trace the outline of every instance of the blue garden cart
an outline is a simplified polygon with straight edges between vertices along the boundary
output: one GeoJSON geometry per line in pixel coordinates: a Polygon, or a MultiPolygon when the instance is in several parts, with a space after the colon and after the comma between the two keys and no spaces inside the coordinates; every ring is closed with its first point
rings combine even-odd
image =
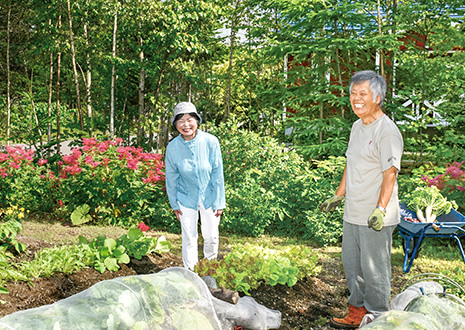
{"type": "Polygon", "coordinates": [[[431,223],[418,223],[406,220],[406,218],[416,219],[417,217],[415,212],[407,208],[405,202],[400,202],[401,216],[401,221],[397,227],[400,234],[403,240],[403,246],[405,255],[403,265],[403,270],[405,273],[409,272],[414,260],[418,254],[423,240],[426,237],[443,237],[454,238],[458,244],[462,258],[465,264],[465,255],[460,238],[465,235],[465,229],[461,227],[465,226],[465,216],[454,210],[437,218],[437,222],[431,223]]]}

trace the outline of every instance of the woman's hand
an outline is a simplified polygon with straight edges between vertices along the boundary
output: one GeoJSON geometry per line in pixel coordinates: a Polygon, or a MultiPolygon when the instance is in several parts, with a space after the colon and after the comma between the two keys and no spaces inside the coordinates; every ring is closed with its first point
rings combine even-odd
{"type": "Polygon", "coordinates": [[[178,210],[174,210],[174,212],[179,222],[180,220],[181,222],[180,218],[182,215],[183,214],[181,210],[179,208],[178,210]]]}
{"type": "Polygon", "coordinates": [[[223,210],[213,210],[213,212],[214,212],[216,217],[220,217],[223,213],[223,210]]]}

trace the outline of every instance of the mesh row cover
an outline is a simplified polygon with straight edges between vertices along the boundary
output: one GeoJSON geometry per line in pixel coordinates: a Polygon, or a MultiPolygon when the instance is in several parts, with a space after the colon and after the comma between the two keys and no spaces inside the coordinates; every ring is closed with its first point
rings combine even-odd
{"type": "Polygon", "coordinates": [[[17,312],[6,316],[0,319],[0,329],[47,329],[56,330],[81,329],[85,330],[96,329],[131,329],[135,330],[150,329],[201,329],[205,330],[214,329],[221,329],[220,323],[213,306],[210,292],[207,286],[198,275],[183,268],[174,267],[162,271],[156,274],[128,276],[100,282],[86,290],[77,294],[49,305],[17,312]]]}
{"type": "Polygon", "coordinates": [[[412,286],[394,298],[391,307],[396,308],[384,313],[366,315],[361,324],[360,329],[386,330],[391,329],[401,330],[420,329],[428,330],[461,329],[465,329],[465,304],[461,299],[454,295],[441,293],[443,290],[440,284],[435,282],[421,282],[412,286]]]}

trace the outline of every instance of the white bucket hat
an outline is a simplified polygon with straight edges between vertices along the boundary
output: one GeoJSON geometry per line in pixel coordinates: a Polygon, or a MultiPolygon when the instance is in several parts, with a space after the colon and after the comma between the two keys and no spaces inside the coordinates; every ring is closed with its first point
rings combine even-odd
{"type": "Polygon", "coordinates": [[[195,105],[190,102],[179,102],[174,108],[174,113],[172,117],[171,118],[171,122],[173,126],[176,116],[180,114],[193,113],[198,117],[199,123],[200,124],[202,123],[202,119],[201,115],[197,112],[195,105]]]}

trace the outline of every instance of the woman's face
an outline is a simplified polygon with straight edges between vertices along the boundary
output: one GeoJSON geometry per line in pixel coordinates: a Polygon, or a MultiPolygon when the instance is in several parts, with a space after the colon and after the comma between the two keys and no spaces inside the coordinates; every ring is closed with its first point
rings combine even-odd
{"type": "Polygon", "coordinates": [[[176,128],[178,131],[186,141],[190,141],[191,140],[195,137],[198,126],[197,119],[188,114],[184,114],[176,123],[176,128]]]}

